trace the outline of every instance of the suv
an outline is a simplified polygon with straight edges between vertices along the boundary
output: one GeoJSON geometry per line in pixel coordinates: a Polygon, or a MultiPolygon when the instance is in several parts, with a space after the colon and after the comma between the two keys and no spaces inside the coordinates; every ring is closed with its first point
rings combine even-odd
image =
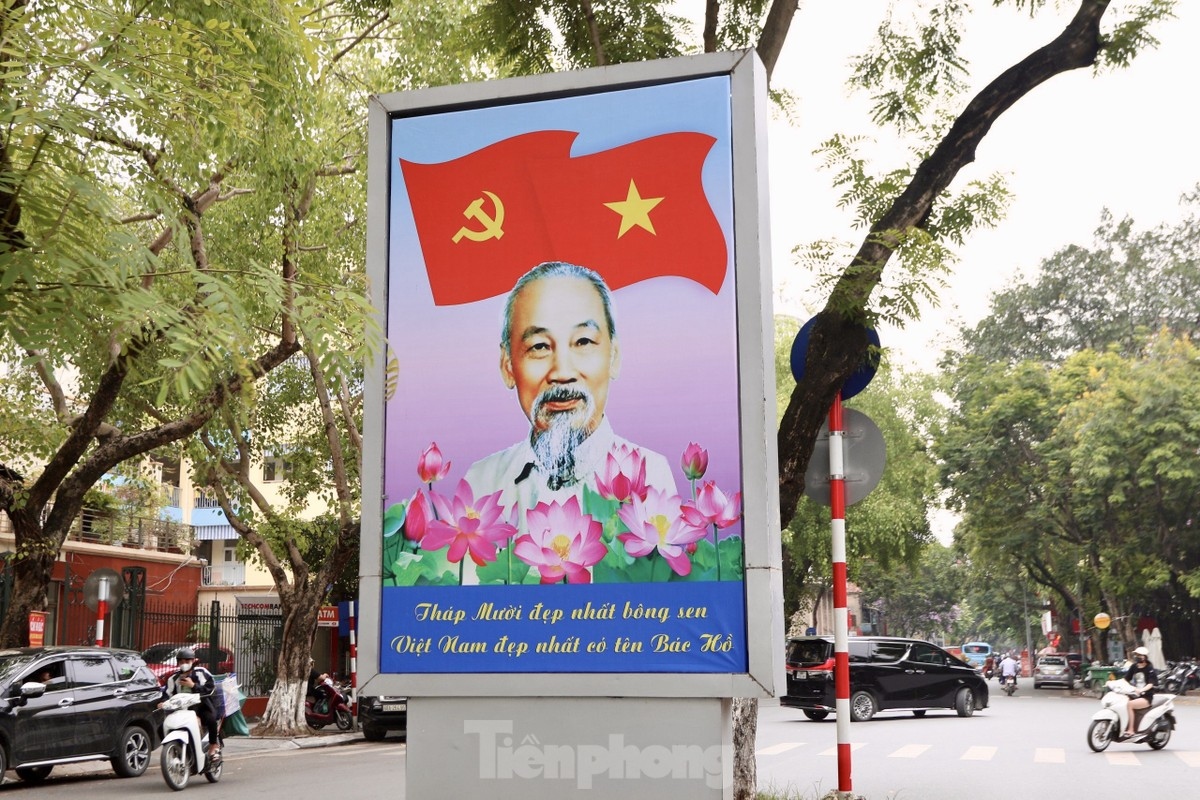
{"type": "Polygon", "coordinates": [[[137,777],[146,771],[152,750],[159,745],[160,729],[155,711],[162,694],[157,681],[136,651],[88,647],[44,647],[0,650],[0,776],[11,767],[22,780],[35,783],[47,777],[55,765],[93,760],[108,760],[119,777],[137,777]]]}
{"type": "MultiPolygon", "coordinates": [[[[930,709],[953,709],[964,718],[988,706],[987,684],[974,668],[943,650],[925,641],[892,637],[851,637],[848,644],[850,667],[850,720],[867,721],[880,711],[908,710],[920,718],[930,709]]],[[[787,693],[779,699],[782,705],[800,709],[811,720],[820,721],[836,710],[834,679],[834,640],[831,635],[789,639],[786,656],[787,693]]]]}
{"type": "Polygon", "coordinates": [[[1047,654],[1039,657],[1032,675],[1034,688],[1038,689],[1048,685],[1062,686],[1068,689],[1072,687],[1074,676],[1067,654],[1047,654]]]}
{"type": "Polygon", "coordinates": [[[235,670],[233,651],[223,646],[218,648],[214,667],[212,650],[208,643],[199,643],[191,644],[175,642],[154,644],[140,654],[149,668],[162,684],[177,669],[176,656],[178,651],[186,646],[193,649],[200,665],[216,674],[227,674],[235,670]]]}
{"type": "Polygon", "coordinates": [[[365,739],[369,741],[378,741],[383,739],[389,730],[398,731],[406,735],[407,729],[407,698],[398,696],[367,696],[361,698],[358,703],[359,722],[365,739]]]}

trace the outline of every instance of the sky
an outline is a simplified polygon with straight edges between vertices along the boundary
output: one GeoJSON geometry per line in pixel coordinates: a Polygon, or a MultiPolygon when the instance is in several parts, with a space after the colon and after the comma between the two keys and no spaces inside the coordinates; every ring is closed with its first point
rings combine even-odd
{"type": "MultiPolygon", "coordinates": [[[[1196,146],[1194,98],[1200,66],[1200,3],[1184,0],[1175,18],[1159,26],[1160,48],[1141,54],[1127,70],[1096,75],[1089,69],[1061,75],[1034,90],[1003,115],[978,148],[975,163],[962,172],[951,189],[998,171],[1008,176],[1013,197],[1005,219],[994,229],[974,233],[962,248],[939,308],[922,308],[923,319],[900,330],[881,325],[880,338],[896,361],[913,369],[932,370],[959,322],[975,323],[987,313],[990,294],[1003,288],[1019,271],[1034,275],[1041,261],[1068,244],[1090,245],[1104,208],[1119,218],[1130,215],[1142,229],[1180,218],[1179,196],[1200,183],[1200,150],[1196,146]]],[[[772,119],[768,131],[773,264],[777,311],[807,319],[826,299],[789,253],[795,245],[819,238],[863,239],[849,215],[837,208],[837,194],[812,151],[833,132],[864,134],[878,139],[876,166],[882,169],[905,163],[892,134],[870,127],[867,98],[849,95],[844,85],[849,58],[865,50],[888,3],[878,0],[855,0],[852,14],[843,0],[805,0],[796,15],[772,79],[773,86],[791,90],[800,100],[797,122],[772,119]]],[[[993,9],[989,0],[976,0],[977,11],[963,32],[964,51],[970,61],[972,88],[962,102],[1005,69],[1059,34],[1070,15],[1048,11],[1034,20],[1011,8],[993,9]]],[[[1070,12],[1078,3],[1061,3],[1070,12]]]]}

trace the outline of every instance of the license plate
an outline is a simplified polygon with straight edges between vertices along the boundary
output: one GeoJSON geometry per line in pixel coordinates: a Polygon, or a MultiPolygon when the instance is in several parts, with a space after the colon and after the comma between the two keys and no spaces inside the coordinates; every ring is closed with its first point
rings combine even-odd
{"type": "Polygon", "coordinates": [[[386,712],[397,712],[406,711],[406,703],[382,703],[382,710],[386,712]]]}

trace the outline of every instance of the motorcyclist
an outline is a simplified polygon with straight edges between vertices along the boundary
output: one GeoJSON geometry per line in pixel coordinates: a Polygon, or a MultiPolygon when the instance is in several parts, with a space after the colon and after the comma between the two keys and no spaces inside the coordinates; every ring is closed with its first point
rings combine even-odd
{"type": "Polygon", "coordinates": [[[1138,695],[1129,699],[1127,710],[1127,727],[1121,738],[1127,738],[1134,735],[1136,712],[1142,709],[1148,708],[1151,704],[1158,679],[1157,671],[1149,661],[1149,650],[1145,647],[1138,647],[1133,651],[1134,661],[1124,675],[1124,679],[1135,687],[1138,691],[1138,695]]]}
{"type": "Polygon", "coordinates": [[[168,677],[162,689],[163,702],[172,695],[183,693],[193,693],[201,695],[201,703],[193,707],[208,733],[209,741],[208,757],[215,760],[220,754],[219,729],[219,714],[216,707],[217,697],[217,684],[212,674],[205,668],[200,665],[192,648],[183,647],[176,654],[177,670],[168,677]]]}
{"type": "Polygon", "coordinates": [[[1019,669],[1019,662],[1015,659],[1011,653],[1007,653],[1000,663],[1001,684],[1005,683],[1011,680],[1015,683],[1019,669]]]}

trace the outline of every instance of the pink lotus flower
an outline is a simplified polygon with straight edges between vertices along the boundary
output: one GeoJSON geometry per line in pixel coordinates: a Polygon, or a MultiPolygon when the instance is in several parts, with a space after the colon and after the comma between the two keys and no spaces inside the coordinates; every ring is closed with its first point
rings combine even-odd
{"type": "Polygon", "coordinates": [[[452,563],[460,562],[468,552],[475,563],[481,566],[497,559],[497,544],[508,541],[516,532],[515,528],[502,518],[504,510],[499,503],[499,491],[476,500],[466,479],[460,481],[453,497],[449,500],[435,493],[431,496],[438,518],[429,522],[421,545],[427,550],[437,550],[448,545],[447,559],[452,563]]]}
{"type": "Polygon", "coordinates": [[[708,451],[695,443],[690,443],[682,454],[681,465],[685,477],[692,481],[702,478],[707,470],[708,462],[708,451]]]}
{"type": "Polygon", "coordinates": [[[646,466],[644,458],[638,449],[623,444],[608,452],[602,469],[596,473],[597,491],[602,497],[624,503],[636,496],[644,500],[646,496],[646,466]]]}
{"type": "Polygon", "coordinates": [[[690,525],[703,527],[711,523],[720,529],[728,528],[741,518],[741,496],[740,491],[729,498],[719,489],[713,481],[706,481],[699,490],[695,500],[682,503],[681,512],[690,525]]]}
{"type": "Polygon", "coordinates": [[[431,443],[421,454],[418,460],[417,471],[421,481],[425,483],[430,484],[445,477],[451,465],[449,461],[443,463],[443,458],[441,452],[436,443],[431,443]]]}
{"type": "Polygon", "coordinates": [[[668,495],[664,490],[650,488],[644,500],[636,496],[629,504],[622,505],[618,513],[621,520],[630,531],[618,535],[630,556],[639,557],[647,555],[656,549],[670,565],[675,573],[682,576],[691,573],[691,564],[686,551],[686,546],[703,538],[706,532],[703,527],[695,527],[684,519],[680,511],[680,498],[676,495],[668,495]]]}
{"type": "Polygon", "coordinates": [[[608,551],[601,539],[603,525],[591,516],[582,514],[578,499],[572,496],[563,504],[553,500],[550,504],[539,503],[526,514],[528,532],[515,540],[513,553],[524,562],[538,569],[543,584],[557,583],[565,577],[568,583],[590,583],[591,575],[588,568],[602,560],[608,551]]]}
{"type": "Polygon", "coordinates": [[[409,504],[407,517],[404,524],[404,534],[407,539],[421,544],[428,529],[429,523],[433,515],[429,500],[424,491],[418,490],[409,504]]]}

